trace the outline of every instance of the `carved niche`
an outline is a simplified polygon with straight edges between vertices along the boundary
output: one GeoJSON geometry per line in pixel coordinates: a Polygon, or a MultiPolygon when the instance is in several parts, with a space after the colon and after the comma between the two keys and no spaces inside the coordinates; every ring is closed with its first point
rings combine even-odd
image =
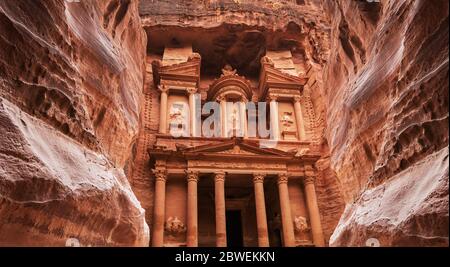
{"type": "Polygon", "coordinates": [[[284,112],[281,118],[280,123],[281,121],[283,139],[286,140],[296,140],[296,131],[297,130],[293,129],[293,122],[294,124],[293,116],[292,112],[284,112]]]}
{"type": "Polygon", "coordinates": [[[187,118],[187,111],[186,104],[181,102],[176,102],[172,104],[172,105],[169,112],[169,125],[171,133],[179,134],[181,135],[186,132],[188,131],[187,118]]]}

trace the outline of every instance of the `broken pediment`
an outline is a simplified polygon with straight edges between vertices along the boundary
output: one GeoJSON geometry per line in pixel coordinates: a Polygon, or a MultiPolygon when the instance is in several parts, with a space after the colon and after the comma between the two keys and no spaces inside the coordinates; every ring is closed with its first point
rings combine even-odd
{"type": "Polygon", "coordinates": [[[163,80],[170,84],[170,81],[182,81],[195,83],[197,87],[200,79],[201,57],[198,53],[194,53],[190,52],[188,56],[186,51],[191,51],[183,48],[182,49],[180,56],[176,53],[177,49],[171,48],[172,53],[168,53],[167,56],[165,52],[162,62],[159,60],[152,61],[152,65],[154,78],[154,82],[156,86],[163,80]]]}
{"type": "Polygon", "coordinates": [[[264,98],[267,94],[267,92],[270,88],[291,89],[296,90],[301,92],[304,86],[308,81],[308,77],[301,77],[291,74],[276,67],[276,64],[270,57],[264,56],[261,61],[261,70],[259,84],[259,95],[264,98]]]}

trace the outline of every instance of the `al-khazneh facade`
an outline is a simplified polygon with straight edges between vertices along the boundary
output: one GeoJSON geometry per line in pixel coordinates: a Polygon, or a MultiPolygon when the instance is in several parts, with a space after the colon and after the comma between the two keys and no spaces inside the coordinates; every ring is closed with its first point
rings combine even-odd
{"type": "Polygon", "coordinates": [[[148,127],[158,127],[151,136],[152,142],[148,149],[148,174],[152,179],[152,196],[151,246],[163,246],[321,246],[325,245],[315,186],[316,169],[315,164],[320,157],[314,125],[314,111],[310,97],[303,92],[308,83],[308,70],[304,70],[293,64],[289,51],[267,52],[261,60],[261,66],[258,79],[248,79],[228,65],[223,66],[222,73],[210,80],[201,77],[201,55],[193,52],[191,47],[166,47],[161,60],[151,60],[151,83],[147,85],[152,95],[157,94],[152,103],[145,105],[147,117],[154,122],[148,127]],[[275,147],[263,147],[260,142],[268,142],[267,138],[260,138],[258,133],[249,134],[249,123],[256,114],[245,109],[248,102],[267,102],[267,124],[272,128],[275,147]],[[195,107],[196,96],[200,96],[201,104],[216,101],[220,108],[219,136],[203,137],[197,116],[203,121],[208,117],[195,107]],[[180,137],[174,137],[171,128],[174,124],[184,134],[180,137]],[[226,103],[235,103],[232,108],[226,103]]]}

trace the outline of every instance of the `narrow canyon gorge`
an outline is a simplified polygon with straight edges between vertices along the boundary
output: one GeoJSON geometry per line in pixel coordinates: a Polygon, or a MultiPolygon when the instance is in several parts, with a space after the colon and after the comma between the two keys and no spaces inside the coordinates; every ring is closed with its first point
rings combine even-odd
{"type": "Polygon", "coordinates": [[[71,246],[73,241],[78,246],[298,246],[360,247],[365,246],[449,246],[449,131],[448,127],[449,105],[449,37],[448,20],[449,2],[444,0],[199,0],[0,0],[0,246],[71,246]],[[260,146],[265,139],[259,133],[252,136],[246,125],[252,121],[251,109],[242,113],[241,106],[265,102],[271,113],[266,116],[277,146],[270,148],[260,146]],[[209,118],[202,112],[182,113],[197,101],[202,104],[212,102],[221,107],[219,137],[206,137],[200,134],[209,118]],[[187,130],[187,135],[177,138],[168,134],[173,124],[187,130]],[[243,104],[224,112],[225,102],[243,104]],[[197,115],[202,127],[194,122],[197,115]]]}

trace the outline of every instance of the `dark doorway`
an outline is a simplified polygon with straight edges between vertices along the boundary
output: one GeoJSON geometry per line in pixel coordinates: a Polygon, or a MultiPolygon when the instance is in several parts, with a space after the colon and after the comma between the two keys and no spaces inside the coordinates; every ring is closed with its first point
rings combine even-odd
{"type": "Polygon", "coordinates": [[[230,210],[226,211],[226,226],[227,242],[227,246],[230,247],[243,247],[242,219],[241,212],[240,210],[239,210],[230,210]]]}
{"type": "Polygon", "coordinates": [[[282,237],[281,232],[279,228],[278,228],[274,230],[274,236],[273,245],[271,246],[280,247],[282,246],[282,237]]]}

